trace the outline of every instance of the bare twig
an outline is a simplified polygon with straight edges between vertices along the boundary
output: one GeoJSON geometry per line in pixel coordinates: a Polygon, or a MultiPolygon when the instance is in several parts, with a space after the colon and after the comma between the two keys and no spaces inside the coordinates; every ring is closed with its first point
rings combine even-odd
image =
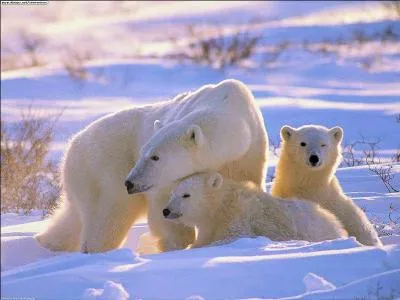
{"type": "Polygon", "coordinates": [[[379,176],[379,177],[385,186],[389,193],[390,192],[399,192],[399,188],[395,187],[393,182],[394,176],[392,172],[393,165],[387,165],[381,164],[383,165],[371,164],[367,163],[368,165],[369,170],[379,176]]]}
{"type": "MultiPolygon", "coordinates": [[[[392,172],[393,166],[390,162],[388,163],[382,163],[382,162],[377,155],[378,145],[382,139],[368,140],[363,136],[361,136],[361,139],[355,141],[349,145],[345,146],[342,154],[343,158],[342,164],[352,167],[353,166],[367,165],[369,170],[378,176],[389,192],[398,192],[399,190],[393,181],[395,177],[392,172]],[[359,154],[356,153],[356,148],[359,149],[359,154]]],[[[398,159],[400,154],[397,152],[395,156],[391,159],[394,161],[398,159]]]]}
{"type": "Polygon", "coordinates": [[[279,157],[279,153],[280,145],[279,138],[275,140],[270,137],[269,138],[269,144],[270,150],[273,154],[274,156],[278,158],[279,157]]]}
{"type": "Polygon", "coordinates": [[[355,141],[349,144],[344,146],[343,153],[342,152],[343,160],[342,164],[349,167],[363,165],[375,161],[377,154],[376,155],[377,146],[381,141],[381,139],[368,140],[363,136],[361,134],[361,139],[355,141]],[[356,154],[356,148],[361,149],[361,154],[359,155],[356,154]]]}
{"type": "Polygon", "coordinates": [[[393,217],[393,213],[396,213],[397,211],[397,210],[393,205],[393,203],[390,203],[389,212],[388,217],[391,223],[392,222],[393,224],[397,224],[399,222],[400,218],[400,217],[399,217],[395,219],[393,217]]]}

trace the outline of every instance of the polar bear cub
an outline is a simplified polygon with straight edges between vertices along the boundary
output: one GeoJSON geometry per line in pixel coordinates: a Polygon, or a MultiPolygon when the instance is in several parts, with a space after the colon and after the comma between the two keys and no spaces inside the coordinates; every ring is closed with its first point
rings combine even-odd
{"type": "Polygon", "coordinates": [[[357,206],[353,202],[350,198],[345,196],[335,174],[337,168],[341,158],[341,143],[343,135],[343,131],[341,127],[336,127],[329,129],[322,126],[311,125],[307,125],[296,129],[289,126],[285,126],[281,128],[281,151],[279,161],[276,170],[275,179],[271,190],[271,194],[276,197],[289,198],[298,197],[316,203],[328,210],[338,218],[350,236],[354,236],[359,242],[365,245],[381,246],[381,243],[374,228],[363,211],[357,206]]]}
{"type": "Polygon", "coordinates": [[[228,179],[224,179],[220,173],[210,171],[193,174],[179,181],[171,193],[170,199],[163,212],[164,218],[197,228],[197,238],[192,247],[201,247],[219,241],[229,241],[242,236],[265,236],[273,240],[298,240],[319,241],[347,237],[346,233],[342,226],[333,215],[319,206],[310,202],[299,200],[281,200],[266,193],[250,182],[238,182],[228,179]]]}

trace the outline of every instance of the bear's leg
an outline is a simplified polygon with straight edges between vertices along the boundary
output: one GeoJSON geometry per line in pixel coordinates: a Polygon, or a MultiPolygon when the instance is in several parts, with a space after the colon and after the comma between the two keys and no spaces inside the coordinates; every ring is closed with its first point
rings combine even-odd
{"type": "Polygon", "coordinates": [[[125,190],[123,193],[117,191],[108,191],[100,196],[95,208],[86,212],[83,216],[83,225],[81,239],[81,252],[87,253],[98,252],[103,252],[120,247],[126,239],[128,232],[136,220],[146,213],[147,207],[147,201],[144,195],[128,196],[125,190]]]}
{"type": "Polygon", "coordinates": [[[194,228],[188,227],[181,224],[173,223],[170,221],[164,221],[157,223],[156,227],[161,225],[163,229],[161,234],[158,230],[154,230],[154,226],[150,225],[152,224],[149,220],[149,227],[152,234],[158,239],[157,243],[158,247],[161,252],[183,249],[190,245],[194,242],[195,238],[195,232],[194,228]]]}
{"type": "Polygon", "coordinates": [[[344,197],[342,198],[338,198],[331,202],[334,204],[329,208],[334,215],[339,219],[350,236],[354,236],[361,244],[369,246],[382,246],[382,244],[375,229],[364,212],[350,199],[344,197]]]}
{"type": "Polygon", "coordinates": [[[150,231],[158,240],[158,247],[160,251],[168,251],[180,249],[184,249],[195,241],[195,232],[194,228],[188,227],[165,219],[162,214],[162,211],[165,207],[168,201],[170,188],[164,188],[164,189],[150,195],[149,197],[148,223],[150,231]]]}
{"type": "Polygon", "coordinates": [[[53,251],[79,251],[79,243],[81,227],[81,224],[78,212],[71,203],[64,202],[60,208],[56,211],[55,215],[51,218],[50,223],[48,227],[44,232],[37,234],[34,238],[44,247],[49,249],[53,251]]]}

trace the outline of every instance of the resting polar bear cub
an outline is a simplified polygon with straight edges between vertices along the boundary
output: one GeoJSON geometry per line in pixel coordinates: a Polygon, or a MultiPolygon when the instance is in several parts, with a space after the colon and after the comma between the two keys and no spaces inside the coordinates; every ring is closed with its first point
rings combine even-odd
{"type": "Polygon", "coordinates": [[[209,168],[217,169],[230,178],[253,181],[260,186],[264,184],[268,145],[266,132],[262,116],[249,89],[241,82],[234,80],[226,80],[215,85],[207,85],[192,93],[180,95],[173,100],[124,110],[101,118],[85,128],[72,139],[64,158],[62,167],[63,205],[52,219],[47,229],[35,237],[40,244],[53,250],[93,252],[103,252],[120,246],[126,237],[131,226],[140,217],[148,213],[149,229],[158,238],[160,250],[182,249],[194,241],[194,229],[165,221],[161,213],[162,209],[168,200],[170,183],[179,178],[209,168]]]}
{"type": "Polygon", "coordinates": [[[380,246],[381,243],[374,228],[371,224],[362,210],[354,204],[352,200],[345,196],[335,175],[336,170],[341,158],[341,143],[343,135],[343,130],[339,127],[328,129],[322,126],[308,125],[296,129],[289,126],[285,126],[281,128],[281,137],[282,141],[280,157],[276,170],[275,179],[272,187],[271,194],[276,197],[289,198],[296,197],[308,200],[319,204],[332,213],[340,220],[350,236],[354,236],[361,244],[380,246]]]}
{"type": "Polygon", "coordinates": [[[181,180],[171,194],[170,200],[163,212],[165,218],[179,222],[189,226],[196,226],[198,230],[198,236],[192,247],[201,247],[217,241],[228,241],[243,236],[265,236],[273,240],[290,240],[295,239],[299,240],[318,241],[348,236],[342,226],[332,214],[315,204],[306,201],[296,200],[283,200],[275,198],[259,189],[249,182],[237,182],[225,179],[217,172],[204,172],[192,175],[181,180]]]}

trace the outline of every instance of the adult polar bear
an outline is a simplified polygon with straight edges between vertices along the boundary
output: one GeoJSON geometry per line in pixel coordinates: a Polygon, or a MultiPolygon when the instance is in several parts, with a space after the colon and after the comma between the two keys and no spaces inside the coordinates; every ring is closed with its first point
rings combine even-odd
{"type": "Polygon", "coordinates": [[[94,122],[77,134],[71,141],[63,162],[62,174],[63,192],[63,203],[52,219],[47,229],[35,237],[42,246],[55,250],[93,252],[103,252],[120,246],[133,223],[148,211],[149,227],[152,232],[159,240],[160,251],[183,248],[194,241],[194,229],[165,221],[161,213],[167,202],[173,181],[190,174],[208,169],[215,169],[228,178],[235,180],[249,180],[264,188],[268,143],[267,135],[261,113],[255,104],[252,94],[244,84],[235,80],[225,80],[216,85],[207,85],[192,93],[179,96],[170,101],[128,109],[102,118],[94,122]],[[125,177],[129,173],[126,184],[129,191],[139,194],[129,195],[124,185],[125,177]],[[137,192],[143,192],[152,185],[152,187],[146,194],[137,192]],[[147,197],[150,204],[148,208],[147,197]]]}

